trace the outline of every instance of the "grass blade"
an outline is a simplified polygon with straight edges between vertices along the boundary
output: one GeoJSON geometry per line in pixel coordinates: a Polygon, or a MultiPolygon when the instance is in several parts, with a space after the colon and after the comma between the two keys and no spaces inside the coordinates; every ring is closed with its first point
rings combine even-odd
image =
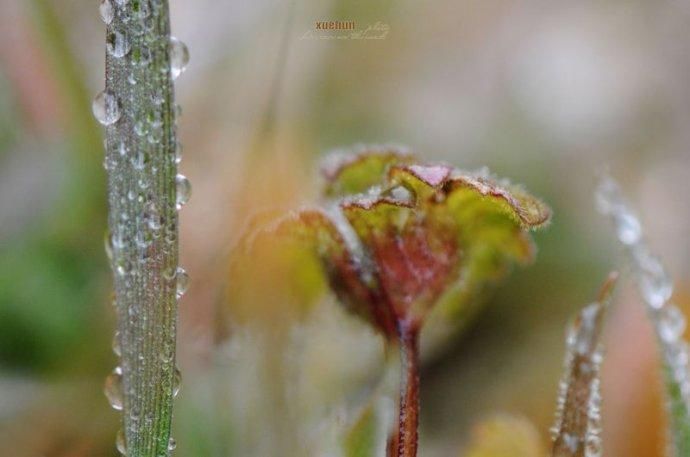
{"type": "Polygon", "coordinates": [[[681,311],[670,302],[673,286],[671,280],[659,259],[651,253],[644,239],[642,227],[638,217],[624,198],[617,183],[609,176],[603,176],[597,189],[596,199],[599,211],[613,220],[617,237],[626,250],[632,265],[639,290],[646,304],[647,311],[655,332],[663,361],[667,406],[670,428],[670,447],[674,455],[678,457],[690,456],[690,375],[688,371],[688,344],[683,338],[685,327],[685,319],[681,311]]]}

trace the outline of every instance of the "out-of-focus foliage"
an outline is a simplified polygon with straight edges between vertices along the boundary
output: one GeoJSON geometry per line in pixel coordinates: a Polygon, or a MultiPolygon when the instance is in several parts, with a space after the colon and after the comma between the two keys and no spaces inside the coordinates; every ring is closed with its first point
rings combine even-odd
{"type": "Polygon", "coordinates": [[[532,423],[523,417],[502,414],[491,418],[475,426],[472,433],[472,441],[467,451],[460,454],[464,457],[546,457],[547,453],[539,433],[532,423]]]}
{"type": "MultiPolygon", "coordinates": [[[[85,83],[53,4],[43,0],[33,0],[25,5],[39,31],[48,66],[57,84],[60,103],[65,112],[61,122],[65,134],[64,142],[53,145],[66,151],[66,169],[54,168],[60,172],[67,172],[63,187],[50,211],[36,216],[30,228],[17,234],[15,238],[4,243],[0,257],[0,363],[24,370],[54,370],[72,365],[69,361],[80,348],[89,349],[79,343],[86,333],[97,339],[103,324],[93,305],[103,301],[107,295],[101,288],[106,274],[101,240],[105,225],[104,181],[100,166],[102,145],[98,129],[88,110],[88,98],[85,83]]],[[[87,352],[80,352],[82,357],[90,357],[87,352]]]]}
{"type": "Polygon", "coordinates": [[[344,451],[345,457],[377,457],[377,438],[379,422],[378,422],[373,404],[370,404],[360,416],[356,422],[346,435],[344,441],[344,451]]]}

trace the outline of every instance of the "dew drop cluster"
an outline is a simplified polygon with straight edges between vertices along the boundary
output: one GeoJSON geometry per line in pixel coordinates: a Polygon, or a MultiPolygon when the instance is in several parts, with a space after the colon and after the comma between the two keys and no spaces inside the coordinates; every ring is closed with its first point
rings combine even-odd
{"type": "Polygon", "coordinates": [[[183,73],[189,60],[189,53],[184,43],[168,34],[168,2],[164,0],[101,0],[98,11],[105,25],[106,88],[93,99],[92,110],[95,118],[104,128],[106,153],[104,167],[108,173],[109,230],[105,238],[105,249],[113,271],[115,291],[113,300],[118,317],[118,329],[111,345],[120,362],[106,379],[104,391],[111,406],[123,414],[122,429],[117,433],[115,446],[122,455],[152,455],[168,457],[177,445],[168,433],[173,399],[180,391],[181,375],[175,364],[176,305],[189,288],[189,276],[178,262],[179,212],[190,199],[191,187],[188,179],[178,172],[182,148],[177,139],[177,121],[180,111],[174,100],[173,80],[183,73]]]}

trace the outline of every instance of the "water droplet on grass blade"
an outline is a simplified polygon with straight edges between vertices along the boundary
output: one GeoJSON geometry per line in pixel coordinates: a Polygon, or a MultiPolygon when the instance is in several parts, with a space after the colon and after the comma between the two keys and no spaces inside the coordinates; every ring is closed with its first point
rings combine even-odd
{"type": "Polygon", "coordinates": [[[168,444],[168,449],[169,451],[173,451],[176,449],[177,445],[176,441],[174,438],[170,437],[168,444]]]}
{"type": "Polygon", "coordinates": [[[668,343],[672,343],[680,339],[685,331],[686,323],[685,317],[678,307],[670,303],[669,305],[662,307],[659,312],[659,335],[662,340],[668,343]]]}
{"type": "Polygon", "coordinates": [[[106,254],[108,259],[112,262],[113,258],[114,252],[112,241],[112,236],[111,236],[109,231],[106,231],[104,239],[104,245],[106,254]]]}
{"type": "Polygon", "coordinates": [[[101,18],[106,25],[111,24],[114,18],[115,14],[113,6],[110,0],[102,0],[99,7],[99,11],[101,18]]]}
{"type": "Polygon", "coordinates": [[[600,181],[595,191],[595,200],[597,208],[599,212],[606,215],[610,214],[615,210],[621,207],[623,203],[619,188],[616,182],[608,176],[604,176],[600,181]]]}
{"type": "Polygon", "coordinates": [[[671,297],[673,290],[673,285],[671,280],[660,261],[654,256],[648,253],[644,248],[641,248],[633,252],[639,271],[639,277],[638,282],[640,290],[646,302],[654,309],[660,309],[671,297]]]}
{"type": "Polygon", "coordinates": [[[146,0],[139,0],[133,3],[133,10],[136,16],[140,18],[140,19],[144,19],[148,17],[151,13],[149,2],[146,0]]]}
{"type": "Polygon", "coordinates": [[[172,79],[175,80],[180,74],[184,72],[189,61],[190,57],[187,46],[181,41],[174,37],[171,37],[169,45],[170,64],[170,68],[172,79]]]}
{"type": "Polygon", "coordinates": [[[119,332],[115,332],[112,343],[112,349],[115,354],[119,357],[121,356],[120,334],[119,332]]]}
{"type": "Polygon", "coordinates": [[[117,433],[116,440],[116,447],[120,454],[125,455],[127,454],[127,449],[125,436],[124,432],[121,428],[117,433]]]}
{"type": "Polygon", "coordinates": [[[182,154],[183,148],[182,144],[178,141],[177,140],[173,158],[173,160],[174,164],[178,165],[181,163],[182,159],[182,154]]]}
{"type": "Polygon", "coordinates": [[[131,48],[131,44],[129,39],[126,33],[114,30],[107,35],[106,42],[106,48],[108,53],[112,56],[116,58],[121,58],[125,56],[129,52],[131,48]]]}
{"type": "Polygon", "coordinates": [[[183,174],[178,174],[175,179],[176,179],[176,208],[179,210],[188,202],[191,196],[191,184],[187,178],[183,174]]]}
{"type": "Polygon", "coordinates": [[[175,367],[174,376],[173,374],[172,392],[173,398],[177,397],[181,388],[182,376],[180,371],[179,368],[175,367]]]}
{"type": "Polygon", "coordinates": [[[176,275],[177,279],[176,284],[176,294],[178,299],[182,297],[187,291],[189,287],[190,280],[188,275],[184,269],[178,266],[176,275]]]}
{"type": "Polygon", "coordinates": [[[120,118],[121,114],[120,103],[117,97],[108,91],[103,91],[94,98],[92,105],[92,110],[95,117],[102,125],[108,126],[117,122],[120,118]]]}
{"type": "Polygon", "coordinates": [[[163,272],[163,277],[168,281],[172,281],[175,279],[177,272],[177,268],[175,267],[167,267],[163,272]]]}
{"type": "Polygon", "coordinates": [[[639,242],[642,236],[642,230],[641,225],[637,217],[628,211],[616,211],[614,214],[614,219],[618,238],[623,243],[627,245],[633,245],[639,242]]]}
{"type": "Polygon", "coordinates": [[[119,411],[123,409],[123,397],[122,374],[122,369],[118,365],[106,379],[104,390],[104,392],[112,408],[119,411]]]}

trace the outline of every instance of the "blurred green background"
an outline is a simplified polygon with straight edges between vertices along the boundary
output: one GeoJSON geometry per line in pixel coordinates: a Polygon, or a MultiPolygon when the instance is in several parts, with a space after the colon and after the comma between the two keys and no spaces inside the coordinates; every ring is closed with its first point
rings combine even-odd
{"type": "MultiPolygon", "coordinates": [[[[426,160],[441,160],[469,169],[486,165],[495,173],[521,183],[552,206],[555,214],[551,227],[534,235],[540,250],[535,265],[516,272],[492,294],[482,312],[464,333],[424,361],[420,456],[461,456],[474,423],[498,411],[524,416],[536,425],[545,443],[552,418],[563,350],[563,329],[574,310],[589,302],[607,271],[623,265],[609,226],[595,213],[591,195],[597,171],[606,167],[619,179],[642,216],[651,246],[663,257],[676,282],[676,300],[685,310],[690,303],[690,208],[690,85],[690,6],[680,2],[440,0],[435,2],[330,0],[268,1],[172,0],[172,31],[192,50],[192,62],[177,84],[177,98],[183,109],[180,131],[185,153],[181,168],[194,184],[194,197],[181,216],[181,261],[194,280],[181,305],[178,357],[185,381],[174,415],[179,456],[270,456],[289,438],[302,444],[291,455],[335,456],[332,445],[375,374],[382,355],[381,340],[327,299],[291,333],[281,355],[297,362],[290,370],[272,369],[270,328],[239,328],[230,321],[222,295],[228,281],[226,256],[252,212],[262,207],[295,208],[316,198],[318,156],[334,147],[373,142],[404,143],[426,160]],[[324,20],[353,20],[361,31],[378,24],[388,31],[374,39],[356,39],[346,34],[314,35],[314,22],[324,20]],[[288,388],[295,403],[277,408],[270,393],[277,384],[288,388]]],[[[117,362],[109,347],[115,323],[109,275],[103,246],[107,210],[101,132],[90,114],[90,97],[103,87],[104,31],[95,0],[2,0],[0,10],[0,454],[10,457],[112,456],[118,420],[102,394],[103,379],[117,362]]],[[[625,279],[606,331],[609,353],[604,366],[604,442],[608,456],[662,456],[663,442],[656,355],[635,288],[625,279]]]]}

